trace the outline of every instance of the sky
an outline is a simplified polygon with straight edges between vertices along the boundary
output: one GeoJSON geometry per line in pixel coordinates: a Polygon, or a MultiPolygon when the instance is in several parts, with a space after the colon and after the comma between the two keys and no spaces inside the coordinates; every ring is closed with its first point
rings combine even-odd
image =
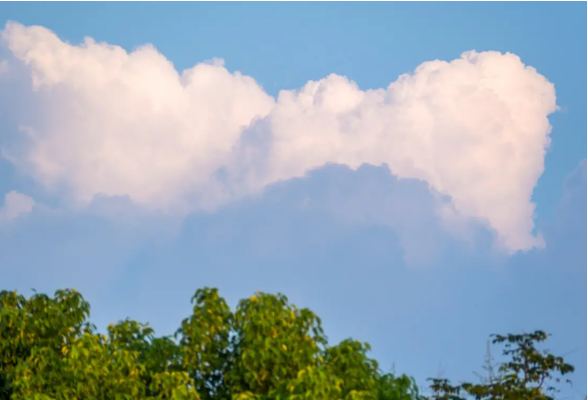
{"type": "Polygon", "coordinates": [[[586,392],[586,119],[586,38],[586,3],[35,3],[0,3],[0,199],[0,289],[49,292],[70,286],[80,290],[92,305],[92,320],[99,326],[128,317],[150,323],[160,334],[171,334],[190,311],[190,297],[198,287],[216,286],[232,306],[257,290],[285,293],[293,303],[317,311],[332,343],[350,337],[369,342],[381,367],[413,375],[423,386],[427,377],[476,380],[472,372],[481,370],[489,334],[544,330],[553,334],[548,347],[577,366],[573,387],[563,387],[563,399],[582,399],[586,392]]]}

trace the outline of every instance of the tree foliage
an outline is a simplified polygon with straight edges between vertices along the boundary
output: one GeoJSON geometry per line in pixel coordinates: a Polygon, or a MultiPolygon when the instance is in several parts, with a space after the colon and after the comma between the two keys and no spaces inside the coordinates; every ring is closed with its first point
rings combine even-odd
{"type": "MultiPolygon", "coordinates": [[[[176,333],[168,337],[157,337],[149,326],[129,319],[109,325],[105,334],[100,334],[89,321],[90,306],[76,290],[59,290],[52,297],[37,293],[27,299],[16,292],[0,292],[0,400],[165,400],[296,400],[309,399],[332,400],[425,400],[412,377],[383,373],[375,360],[369,358],[370,345],[349,339],[329,346],[318,316],[308,309],[300,309],[289,303],[285,296],[259,293],[239,302],[235,310],[231,309],[215,289],[205,288],[196,291],[192,299],[192,314],[182,321],[176,333]]],[[[494,343],[504,345],[504,355],[510,360],[503,364],[497,377],[478,384],[464,383],[453,387],[447,380],[433,380],[432,387],[434,400],[464,400],[471,397],[480,400],[549,400],[552,389],[547,383],[555,374],[566,375],[574,369],[561,358],[537,351],[535,344],[548,338],[542,331],[530,334],[495,336],[494,343]]]]}
{"type": "Polygon", "coordinates": [[[318,316],[308,309],[300,309],[289,303],[285,296],[260,293],[240,301],[233,312],[216,289],[204,288],[195,292],[191,316],[183,320],[174,336],[157,338],[149,326],[128,319],[108,326],[106,334],[101,334],[88,322],[90,306],[76,290],[57,291],[53,297],[37,294],[27,298],[15,292],[0,292],[0,400],[62,400],[185,399],[219,400],[242,399],[271,400],[322,399],[327,400],[390,399],[399,400],[420,398],[414,381],[405,376],[397,377],[381,373],[376,362],[368,357],[369,345],[348,339],[334,346],[329,346],[318,316]]]}
{"type": "Polygon", "coordinates": [[[541,352],[536,345],[543,342],[549,337],[544,331],[536,331],[531,333],[500,335],[493,335],[492,343],[502,345],[502,354],[508,360],[499,366],[497,376],[492,374],[480,384],[464,383],[454,386],[444,379],[432,379],[431,387],[435,393],[434,398],[441,400],[464,400],[471,398],[478,400],[553,400],[557,389],[551,382],[557,383],[561,381],[561,377],[574,372],[574,367],[564,361],[562,357],[555,356],[546,351],[541,352]]]}

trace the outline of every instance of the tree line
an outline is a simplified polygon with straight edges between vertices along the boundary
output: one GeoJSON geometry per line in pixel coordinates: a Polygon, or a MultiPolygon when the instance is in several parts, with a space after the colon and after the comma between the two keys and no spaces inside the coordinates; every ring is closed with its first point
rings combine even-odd
{"type": "Polygon", "coordinates": [[[174,335],[157,337],[149,326],[129,319],[109,325],[105,334],[101,334],[89,320],[90,306],[80,293],[72,289],[55,291],[55,295],[35,294],[27,298],[15,291],[0,291],[0,400],[165,400],[469,400],[551,400],[557,394],[554,385],[564,376],[573,372],[575,368],[560,357],[538,350],[537,346],[549,336],[541,331],[529,333],[492,336],[492,343],[501,347],[506,361],[479,382],[454,384],[444,379],[430,379],[428,394],[421,393],[414,379],[409,376],[383,372],[376,361],[369,357],[370,345],[349,339],[333,345],[329,344],[318,316],[309,309],[295,307],[284,295],[259,292],[239,302],[235,310],[231,309],[215,288],[204,288],[196,291],[191,315],[184,319],[174,335]]]}

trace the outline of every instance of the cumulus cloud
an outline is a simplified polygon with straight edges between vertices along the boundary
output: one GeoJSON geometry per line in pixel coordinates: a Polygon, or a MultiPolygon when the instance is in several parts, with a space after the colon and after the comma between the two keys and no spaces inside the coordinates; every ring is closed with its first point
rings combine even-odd
{"type": "Polygon", "coordinates": [[[35,203],[34,199],[26,195],[19,193],[15,191],[11,191],[5,195],[4,206],[0,207],[0,221],[12,220],[20,215],[30,213],[32,210],[35,203]]]}
{"type": "Polygon", "coordinates": [[[193,207],[212,207],[261,190],[272,183],[301,176],[328,163],[344,164],[354,169],[365,163],[387,166],[398,178],[415,178],[426,182],[437,192],[451,198],[453,208],[461,217],[479,219],[496,231],[500,244],[508,250],[528,249],[543,242],[533,235],[534,204],[529,200],[542,171],[551,128],[547,116],[556,110],[555,88],[548,80],[511,53],[468,51],[452,62],[436,61],[422,63],[413,73],[401,76],[386,88],[364,91],[346,77],[331,75],[318,81],[309,81],[302,89],[280,91],[277,100],[267,94],[251,77],[229,72],[219,61],[201,63],[180,73],[153,46],[143,46],[130,53],[119,47],[87,39],[80,45],[68,44],[44,27],[8,23],[1,36],[14,57],[30,70],[32,90],[37,99],[24,142],[3,147],[3,154],[20,170],[50,190],[63,190],[70,198],[87,205],[95,195],[124,196],[148,208],[184,212],[193,207]]]}

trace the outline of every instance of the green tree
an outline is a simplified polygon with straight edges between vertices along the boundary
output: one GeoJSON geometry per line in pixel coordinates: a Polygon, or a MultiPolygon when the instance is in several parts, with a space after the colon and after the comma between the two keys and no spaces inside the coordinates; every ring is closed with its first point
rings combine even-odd
{"type": "Polygon", "coordinates": [[[79,293],[73,290],[56,291],[54,298],[39,293],[27,299],[15,292],[0,292],[0,374],[2,385],[1,400],[49,399],[62,400],[157,399],[187,399],[195,400],[199,398],[190,377],[184,371],[175,371],[167,366],[174,364],[173,351],[159,351],[173,348],[167,339],[152,339],[152,331],[147,326],[128,320],[109,327],[108,336],[96,334],[94,327],[87,320],[90,308],[79,293]]]}
{"type": "Polygon", "coordinates": [[[299,372],[309,367],[316,367],[327,342],[318,317],[308,309],[299,309],[289,304],[286,296],[258,293],[248,299],[240,301],[234,316],[233,364],[228,378],[234,392],[250,392],[260,395],[267,395],[283,382],[296,379],[299,372]]]}
{"type": "Polygon", "coordinates": [[[217,289],[204,288],[197,290],[192,299],[193,307],[192,315],[184,320],[175,335],[179,343],[179,362],[180,368],[188,373],[195,383],[195,388],[203,399],[230,398],[230,385],[228,385],[228,373],[232,367],[234,345],[232,335],[233,315],[225,300],[219,296],[217,289]]]}
{"type": "Polygon", "coordinates": [[[92,332],[93,326],[87,322],[90,306],[76,290],[58,290],[53,298],[42,294],[36,294],[28,299],[16,292],[0,291],[0,399],[4,400],[9,399],[12,392],[12,384],[18,365],[43,351],[47,354],[54,354],[61,351],[64,347],[71,346],[81,334],[92,332]]]}
{"type": "Polygon", "coordinates": [[[479,384],[465,383],[454,386],[444,379],[432,379],[433,398],[437,400],[464,400],[468,398],[479,400],[553,400],[557,389],[551,382],[557,383],[561,381],[561,377],[574,372],[574,367],[564,361],[562,357],[555,356],[546,351],[537,350],[537,344],[544,342],[549,335],[541,331],[531,333],[500,335],[493,335],[492,343],[502,345],[502,353],[508,360],[500,365],[497,376],[492,376],[479,384]]]}
{"type": "MultiPolygon", "coordinates": [[[[0,400],[201,400],[296,400],[309,399],[332,400],[423,400],[413,379],[405,375],[384,374],[377,362],[369,357],[370,346],[350,338],[330,347],[318,316],[308,309],[300,309],[289,303],[286,296],[259,292],[250,298],[241,300],[233,312],[216,289],[205,288],[195,291],[192,311],[173,336],[156,337],[150,326],[129,319],[109,325],[105,334],[99,334],[89,320],[90,306],[76,290],[59,290],[51,297],[39,293],[27,298],[15,292],[0,292],[0,400]]],[[[441,400],[474,398],[480,400],[551,400],[554,390],[547,382],[572,372],[574,368],[562,359],[536,349],[535,344],[546,340],[547,335],[541,331],[530,334],[494,336],[494,343],[504,346],[503,354],[510,359],[501,366],[497,375],[479,384],[464,383],[453,387],[447,380],[433,380],[434,399],[441,400]]]]}
{"type": "Polygon", "coordinates": [[[386,374],[379,377],[377,383],[378,400],[416,400],[418,399],[425,400],[425,398],[419,394],[418,385],[414,379],[406,375],[396,376],[393,374],[386,374]]]}

